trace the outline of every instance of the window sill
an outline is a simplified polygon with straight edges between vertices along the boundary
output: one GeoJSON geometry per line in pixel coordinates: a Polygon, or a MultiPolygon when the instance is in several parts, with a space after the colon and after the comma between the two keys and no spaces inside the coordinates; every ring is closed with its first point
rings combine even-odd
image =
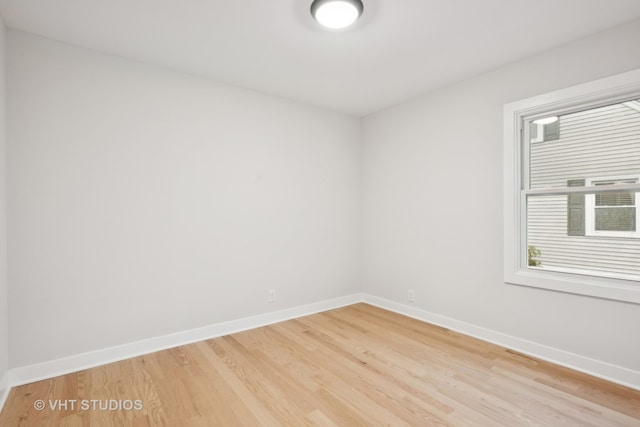
{"type": "Polygon", "coordinates": [[[577,273],[573,271],[553,271],[535,267],[516,271],[506,275],[505,280],[507,284],[537,288],[560,292],[640,304],[640,282],[629,278],[613,278],[595,277],[577,273]]]}

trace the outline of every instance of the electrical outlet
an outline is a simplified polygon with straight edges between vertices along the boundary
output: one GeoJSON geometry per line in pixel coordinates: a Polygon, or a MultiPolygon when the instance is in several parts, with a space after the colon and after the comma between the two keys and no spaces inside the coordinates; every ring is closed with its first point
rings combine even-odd
{"type": "Polygon", "coordinates": [[[276,296],[275,291],[276,290],[273,289],[269,290],[268,298],[268,302],[270,303],[274,303],[276,300],[276,296]]]}
{"type": "Polygon", "coordinates": [[[415,301],[415,297],[414,292],[412,289],[409,289],[407,298],[409,302],[413,302],[415,301]]]}

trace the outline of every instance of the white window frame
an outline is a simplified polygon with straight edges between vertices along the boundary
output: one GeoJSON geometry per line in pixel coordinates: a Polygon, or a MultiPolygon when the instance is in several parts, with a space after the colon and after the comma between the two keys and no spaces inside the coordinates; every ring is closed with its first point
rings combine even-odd
{"type": "MultiPolygon", "coordinates": [[[[640,192],[635,192],[636,223],[636,232],[626,231],[604,231],[595,229],[595,194],[585,194],[585,236],[596,237],[625,238],[640,238],[640,192]]],[[[593,186],[594,182],[607,181],[613,181],[634,180],[640,184],[640,176],[635,175],[633,176],[622,176],[589,178],[585,180],[585,186],[593,186]]]]}
{"type": "MultiPolygon", "coordinates": [[[[504,105],[504,268],[504,283],[629,302],[640,304],[640,281],[602,277],[570,272],[561,272],[527,267],[527,239],[526,200],[529,195],[564,195],[572,193],[583,194],[593,194],[593,187],[573,187],[569,188],[530,190],[527,182],[529,171],[528,152],[523,151],[523,142],[530,132],[523,125],[527,122],[552,115],[559,115],[617,102],[623,102],[640,98],[640,69],[639,69],[504,105]]],[[[640,183],[615,187],[619,190],[640,190],[640,183]]]]}

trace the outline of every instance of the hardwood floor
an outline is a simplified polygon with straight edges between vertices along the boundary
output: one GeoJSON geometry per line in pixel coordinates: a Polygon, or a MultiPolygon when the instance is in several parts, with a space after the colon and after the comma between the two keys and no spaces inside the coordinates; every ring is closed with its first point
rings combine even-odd
{"type": "Polygon", "coordinates": [[[15,388],[11,392],[0,417],[0,426],[381,426],[517,426],[522,425],[567,426],[640,426],[640,392],[601,380],[438,327],[364,304],[355,305],[147,355],[15,388]],[[39,399],[47,407],[39,412],[34,406],[39,399]],[[52,409],[50,405],[63,403],[67,407],[52,409]]]}

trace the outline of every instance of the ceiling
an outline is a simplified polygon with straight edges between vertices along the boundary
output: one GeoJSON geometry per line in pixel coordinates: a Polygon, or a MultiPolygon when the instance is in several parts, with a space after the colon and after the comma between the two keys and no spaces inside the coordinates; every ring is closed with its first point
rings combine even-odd
{"type": "Polygon", "coordinates": [[[342,31],[325,31],[312,20],[309,12],[310,0],[0,0],[0,12],[7,26],[53,39],[159,65],[224,82],[358,116],[363,116],[435,89],[568,42],[640,17],[640,0],[364,0],[364,14],[353,29],[342,31]]]}

